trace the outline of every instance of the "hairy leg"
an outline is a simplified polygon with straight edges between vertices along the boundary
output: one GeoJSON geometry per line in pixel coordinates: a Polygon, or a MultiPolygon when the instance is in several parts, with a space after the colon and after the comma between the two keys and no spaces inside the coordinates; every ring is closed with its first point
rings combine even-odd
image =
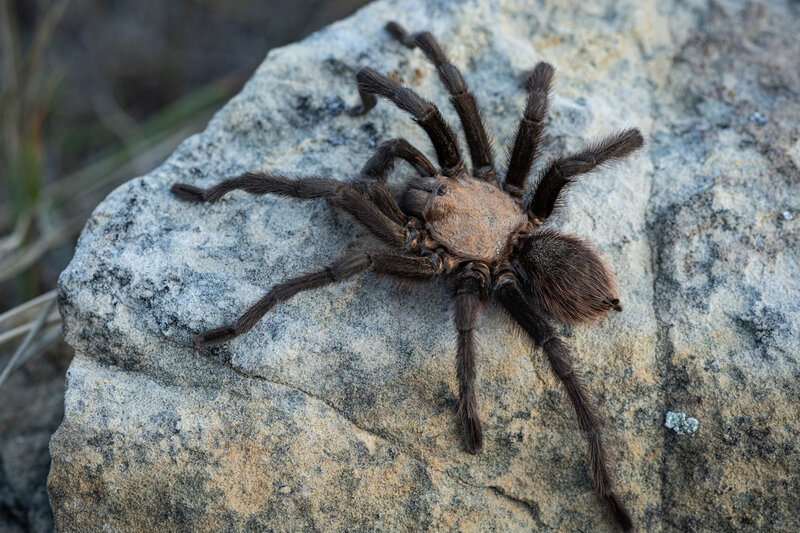
{"type": "Polygon", "coordinates": [[[603,440],[601,421],[586,390],[576,373],[567,346],[560,340],[552,327],[544,320],[535,307],[522,291],[519,283],[514,274],[507,270],[496,277],[493,293],[512,317],[531,337],[537,346],[541,347],[548,360],[552,371],[562,384],[574,409],[579,426],[589,440],[590,459],[595,489],[612,519],[623,531],[631,531],[633,527],[630,515],[615,493],[608,459],[603,440]]]}
{"type": "Polygon", "coordinates": [[[435,176],[438,172],[431,162],[418,150],[404,139],[396,138],[384,142],[379,145],[375,153],[367,162],[361,170],[361,175],[369,177],[381,183],[385,183],[388,174],[392,169],[397,159],[403,159],[415,168],[419,175],[424,177],[435,176]]]}
{"type": "Polygon", "coordinates": [[[259,300],[254,304],[233,324],[205,331],[195,337],[194,344],[196,349],[229,341],[247,332],[254,327],[275,304],[288,299],[300,292],[340,282],[368,269],[376,273],[403,279],[418,280],[430,280],[440,272],[440,264],[426,257],[412,256],[383,251],[351,253],[325,267],[276,284],[259,300]]]}
{"type": "Polygon", "coordinates": [[[260,171],[242,173],[238,176],[226,179],[215,185],[206,189],[200,188],[189,184],[177,183],[171,187],[171,192],[183,200],[198,202],[215,202],[230,192],[237,190],[242,190],[255,195],[271,194],[304,199],[329,198],[337,192],[343,183],[333,178],[313,176],[302,178],[260,171]]]}
{"type": "Polygon", "coordinates": [[[535,191],[528,206],[529,213],[541,220],[548,218],[554,209],[560,192],[566,186],[572,183],[575,176],[589,172],[600,166],[626,157],[643,145],[643,138],[638,129],[627,129],[610,136],[579,152],[558,159],[550,163],[537,184],[535,191]]]}
{"type": "Polygon", "coordinates": [[[403,27],[393,20],[386,25],[386,30],[394,37],[407,47],[411,49],[418,46],[426,56],[435,66],[441,81],[451,95],[451,102],[458,114],[464,130],[472,162],[474,176],[479,178],[486,179],[494,178],[496,171],[494,165],[490,142],[485,129],[475,96],[470,92],[466,83],[457,67],[450,63],[446,55],[434,37],[428,32],[422,32],[409,35],[403,27]]]}
{"type": "Polygon", "coordinates": [[[456,175],[463,168],[457,138],[445,121],[437,107],[430,102],[422,98],[409,88],[402,86],[393,80],[368,67],[364,67],[357,74],[358,89],[362,99],[362,105],[352,110],[351,114],[355,115],[367,113],[375,104],[375,95],[382,96],[390,100],[401,109],[412,115],[417,123],[425,130],[432,142],[443,174],[450,176],[456,175]]]}
{"type": "Polygon", "coordinates": [[[468,451],[474,454],[481,453],[483,445],[483,439],[474,384],[476,375],[475,367],[476,359],[474,340],[474,330],[485,300],[489,271],[485,265],[473,263],[460,273],[457,278],[452,298],[452,306],[453,320],[457,330],[457,377],[459,385],[459,416],[463,433],[464,442],[468,451]]]}
{"type": "Polygon", "coordinates": [[[360,99],[360,103],[346,111],[351,116],[361,116],[366,114],[376,106],[378,101],[376,95],[358,85],[357,87],[360,99]]]}
{"type": "MultiPolygon", "coordinates": [[[[332,178],[320,177],[307,177],[299,178],[260,171],[245,173],[239,176],[227,179],[216,185],[205,189],[182,183],[174,184],[171,189],[174,194],[183,200],[199,202],[215,202],[231,191],[243,190],[252,194],[274,194],[296,198],[306,199],[325,198],[332,204],[348,213],[384,242],[397,248],[414,250],[420,236],[404,227],[401,222],[389,216],[372,200],[372,196],[378,197],[386,209],[390,208],[388,201],[394,202],[390,195],[377,183],[381,190],[366,187],[359,182],[344,183],[332,178]]],[[[395,204],[396,213],[401,213],[395,204]]]]}
{"type": "Polygon", "coordinates": [[[355,186],[371,199],[385,215],[400,224],[404,225],[408,224],[408,217],[398,206],[393,196],[384,186],[387,175],[398,158],[406,161],[413,166],[421,176],[434,176],[440,174],[425,156],[404,139],[397,138],[383,142],[361,170],[361,178],[355,182],[355,186]]]}
{"type": "Polygon", "coordinates": [[[507,165],[506,177],[504,183],[504,189],[513,196],[520,197],[524,195],[526,181],[532,165],[537,156],[539,142],[544,126],[544,120],[547,114],[549,93],[554,75],[554,69],[549,63],[539,62],[529,74],[526,83],[529,94],[523,116],[519,124],[507,165]]]}
{"type": "Polygon", "coordinates": [[[408,225],[409,220],[405,213],[401,210],[392,194],[379,182],[369,179],[363,178],[350,183],[352,187],[359,192],[377,207],[380,212],[397,224],[404,226],[408,225]]]}

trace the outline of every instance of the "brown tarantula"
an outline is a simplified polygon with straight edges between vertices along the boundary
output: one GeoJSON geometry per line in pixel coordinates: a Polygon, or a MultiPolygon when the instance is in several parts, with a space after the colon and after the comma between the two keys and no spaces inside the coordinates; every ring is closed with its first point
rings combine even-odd
{"type": "Polygon", "coordinates": [[[472,162],[472,173],[465,170],[456,136],[433,104],[371,68],[362,68],[356,76],[361,102],[349,114],[362,116],[375,106],[379,94],[410,114],[430,137],[441,170],[404,139],[392,139],[381,144],[354,181],[344,182],[328,177],[294,177],[262,171],[248,172],[205,189],[186,184],[174,184],[171,191],[183,200],[212,203],[237,188],[253,194],[275,194],[304,199],[322,198],[355,218],[389,248],[349,253],[324,268],[278,283],[231,325],[202,332],[193,340],[197,348],[228,341],[249,331],[274,305],[302,291],[340,282],[364,270],[405,280],[432,280],[444,277],[453,279],[452,307],[457,336],[457,378],[459,386],[459,413],[468,452],[480,453],[483,441],[475,390],[475,349],[473,333],[479,313],[489,297],[495,298],[542,349],[556,377],[560,380],[576,413],[578,425],[587,435],[595,488],[614,522],[625,531],[632,529],[631,517],[613,490],[612,478],[601,432],[601,421],[574,369],[569,350],[545,318],[542,309],[571,324],[587,322],[613,309],[621,311],[613,275],[588,242],[541,227],[552,213],[563,188],[573,183],[575,177],[632,153],[644,143],[638,129],[621,131],[583,150],[552,161],[542,173],[529,200],[524,200],[526,180],[535,159],[546,114],[554,67],[540,61],[527,76],[528,101],[511,150],[504,179],[498,178],[489,141],[475,98],[456,67],[450,63],[435,39],[427,32],[408,35],[400,25],[391,21],[385,29],[408,48],[418,47],[433,62],[462,123],[472,162]],[[395,196],[386,187],[386,177],[397,158],[407,161],[420,174],[408,181],[401,193],[395,196]]]}

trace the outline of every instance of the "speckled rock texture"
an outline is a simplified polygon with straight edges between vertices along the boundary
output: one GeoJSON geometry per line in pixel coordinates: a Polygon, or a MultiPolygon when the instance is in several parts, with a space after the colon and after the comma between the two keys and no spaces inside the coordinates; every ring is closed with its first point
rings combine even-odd
{"type": "MultiPolygon", "coordinates": [[[[167,192],[174,181],[210,185],[224,176],[260,167],[351,179],[380,141],[401,136],[424,148],[428,141],[406,115],[383,100],[367,117],[352,118],[342,111],[357,102],[352,75],[363,64],[393,74],[439,104],[452,125],[458,123],[432,69],[419,51],[408,51],[381,30],[385,21],[397,18],[410,29],[430,29],[439,37],[481,101],[500,161],[524,106],[523,73],[541,59],[555,64],[557,81],[543,147],[549,157],[626,126],[639,126],[649,141],[638,155],[613,169],[583,178],[552,225],[594,240],[618,276],[624,311],[585,328],[559,326],[597,399],[616,458],[619,489],[641,531],[797,531],[800,526],[800,348],[800,140],[798,2],[538,2],[474,0],[459,3],[395,0],[378,2],[298,44],[272,51],[246,88],[213,119],[205,132],[186,141],[162,167],[121,187],[96,208],[83,233],[73,261],[59,282],[66,337],[78,352],[69,371],[64,422],[51,441],[50,497],[58,530],[300,531],[317,530],[610,531],[589,483],[586,443],[543,357],[496,306],[490,306],[480,324],[479,393],[486,443],[480,457],[463,452],[455,411],[454,331],[449,321],[447,285],[401,286],[369,275],[299,296],[275,308],[252,332],[203,354],[190,347],[194,333],[229,322],[274,283],[294,273],[324,264],[349,249],[371,246],[366,234],[322,203],[233,194],[214,205],[183,204],[167,192]],[[668,411],[684,412],[699,420],[697,433],[680,435],[664,425],[668,411]]],[[[411,171],[399,164],[390,181],[397,183],[411,171]]]]}

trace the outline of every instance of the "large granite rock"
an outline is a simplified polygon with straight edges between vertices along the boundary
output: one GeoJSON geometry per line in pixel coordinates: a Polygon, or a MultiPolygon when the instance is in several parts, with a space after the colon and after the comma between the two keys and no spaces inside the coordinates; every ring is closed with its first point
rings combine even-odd
{"type": "MultiPolygon", "coordinates": [[[[625,311],[590,327],[562,328],[603,414],[616,458],[620,491],[643,531],[793,530],[800,527],[799,348],[800,168],[797,3],[565,2],[392,0],[377,3],[297,44],[273,51],[240,95],[158,169],[119,188],[97,208],[85,228],[73,261],[59,282],[66,337],[78,352],[69,372],[64,423],[52,439],[49,489],[57,527],[62,530],[484,530],[609,531],[590,486],[584,440],[544,359],[495,306],[481,322],[479,391],[486,441],[482,456],[465,454],[457,432],[453,334],[446,286],[401,286],[370,276],[300,295],[276,308],[249,334],[203,354],[190,348],[193,334],[229,321],[277,281],[370,241],[323,203],[232,194],[216,205],[181,204],[167,190],[176,180],[208,185],[223,176],[262,167],[351,178],[381,140],[402,135],[421,147],[427,141],[405,114],[384,102],[362,119],[342,113],[357,100],[352,79],[355,68],[367,64],[395,75],[439,103],[452,124],[458,123],[434,74],[419,51],[410,52],[388,37],[381,25],[391,19],[436,32],[478,96],[499,148],[508,143],[525,102],[522,73],[540,59],[555,64],[558,76],[544,147],[549,156],[625,126],[636,125],[648,134],[647,149],[612,171],[592,175],[573,188],[555,226],[592,238],[618,275],[625,311]],[[668,411],[698,419],[697,430],[677,432],[664,426],[668,411]]],[[[409,171],[399,164],[394,182],[409,171]]]]}

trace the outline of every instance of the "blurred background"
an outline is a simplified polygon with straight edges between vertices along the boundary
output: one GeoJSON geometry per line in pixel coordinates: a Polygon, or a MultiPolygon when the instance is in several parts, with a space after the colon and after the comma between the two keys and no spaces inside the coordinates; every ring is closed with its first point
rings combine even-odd
{"type": "Polygon", "coordinates": [[[202,130],[212,114],[238,91],[271,48],[297,40],[331,22],[351,14],[368,0],[0,0],[0,263],[0,531],[53,531],[45,484],[49,466],[48,441],[63,416],[64,378],[73,350],[61,340],[55,290],[58,274],[69,262],[79,233],[91,211],[115,186],[155,168],[187,137],[202,130]]]}

